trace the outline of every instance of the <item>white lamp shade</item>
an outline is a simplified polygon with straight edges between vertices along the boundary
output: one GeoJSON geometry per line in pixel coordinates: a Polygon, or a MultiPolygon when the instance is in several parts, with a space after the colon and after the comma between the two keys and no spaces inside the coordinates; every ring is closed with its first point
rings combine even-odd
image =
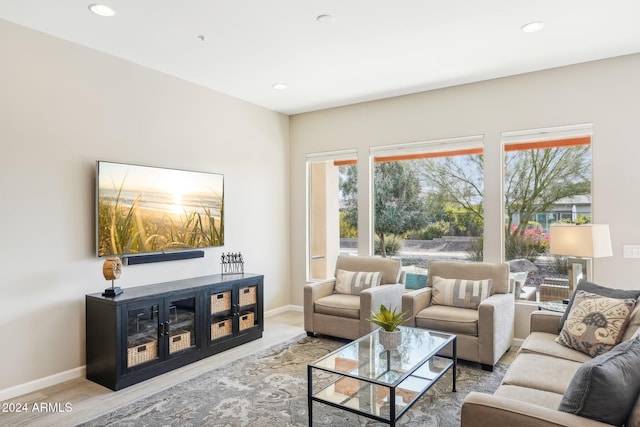
{"type": "Polygon", "coordinates": [[[556,255],[595,258],[612,256],[613,255],[608,224],[591,224],[579,225],[559,224],[550,226],[550,253],[556,255]]]}

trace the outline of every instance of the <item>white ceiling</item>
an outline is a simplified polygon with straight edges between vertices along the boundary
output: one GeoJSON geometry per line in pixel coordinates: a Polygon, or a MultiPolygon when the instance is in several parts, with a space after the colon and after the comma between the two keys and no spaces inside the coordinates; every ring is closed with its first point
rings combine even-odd
{"type": "Polygon", "coordinates": [[[632,53],[640,52],[640,0],[632,0],[257,0],[0,0],[0,18],[154,69],[282,113],[292,114],[411,93],[632,53]],[[87,9],[90,3],[103,3],[114,7],[116,15],[109,18],[96,16],[87,9]],[[536,33],[522,33],[519,27],[533,21],[545,21],[545,29],[536,33]],[[315,18],[327,13],[334,18],[332,23],[320,23],[315,18]],[[275,90],[272,85],[281,82],[287,84],[288,90],[275,90]]]}

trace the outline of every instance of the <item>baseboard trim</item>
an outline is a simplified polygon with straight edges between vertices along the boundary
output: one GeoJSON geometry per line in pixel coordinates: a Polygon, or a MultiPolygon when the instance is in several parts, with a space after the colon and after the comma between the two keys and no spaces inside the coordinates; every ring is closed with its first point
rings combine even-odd
{"type": "Polygon", "coordinates": [[[82,366],[46,377],[8,388],[0,391],[0,401],[4,401],[10,399],[30,393],[74,379],[86,377],[86,366],[82,364],[82,366]]]}
{"type": "Polygon", "coordinates": [[[289,311],[291,311],[302,312],[303,310],[302,306],[291,305],[287,305],[275,309],[269,310],[264,313],[264,317],[268,318],[269,317],[289,311]]]}

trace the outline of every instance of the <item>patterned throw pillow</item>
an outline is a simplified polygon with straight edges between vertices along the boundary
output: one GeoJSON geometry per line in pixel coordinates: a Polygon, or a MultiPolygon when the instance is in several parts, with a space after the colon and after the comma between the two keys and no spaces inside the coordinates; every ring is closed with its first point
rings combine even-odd
{"type": "Polygon", "coordinates": [[[636,303],[636,299],[619,299],[606,297],[583,291],[577,290],[569,313],[556,342],[594,357],[606,353],[620,342],[632,311],[636,303]]]}
{"type": "Polygon", "coordinates": [[[367,288],[379,286],[382,278],[382,272],[354,272],[337,269],[336,272],[336,277],[335,292],[341,294],[359,295],[362,290],[367,288]]]}
{"type": "Polygon", "coordinates": [[[571,309],[573,302],[573,300],[577,292],[581,290],[607,297],[621,299],[627,299],[629,298],[636,299],[640,298],[640,290],[630,290],[610,288],[603,286],[581,279],[576,288],[576,293],[573,294],[570,300],[567,308],[561,319],[558,331],[560,331],[571,309]]]}
{"type": "Polygon", "coordinates": [[[431,305],[441,305],[472,309],[477,309],[479,304],[490,295],[492,283],[492,279],[478,280],[447,279],[436,276],[432,277],[432,292],[431,305]]]}

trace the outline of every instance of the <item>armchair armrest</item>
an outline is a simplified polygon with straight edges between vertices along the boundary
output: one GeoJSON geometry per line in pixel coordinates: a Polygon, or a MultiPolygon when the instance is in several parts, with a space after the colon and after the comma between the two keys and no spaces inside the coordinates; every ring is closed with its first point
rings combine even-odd
{"type": "Polygon", "coordinates": [[[304,286],[304,294],[305,300],[308,296],[313,302],[320,298],[331,295],[334,291],[335,285],[335,279],[331,279],[325,281],[309,283],[304,286]]]}
{"type": "Polygon", "coordinates": [[[402,324],[406,326],[415,327],[415,317],[417,313],[429,306],[431,300],[432,288],[424,288],[409,292],[402,295],[402,312],[406,311],[407,320],[402,324]]]}
{"type": "Polygon", "coordinates": [[[545,332],[554,334],[558,334],[561,328],[560,321],[563,313],[539,310],[531,312],[530,319],[530,333],[535,332],[545,332]]]}
{"type": "Polygon", "coordinates": [[[334,292],[335,284],[335,279],[324,281],[305,284],[303,297],[304,301],[304,327],[307,332],[313,332],[314,330],[313,324],[314,304],[317,299],[330,295],[334,292]]]}
{"type": "Polygon", "coordinates": [[[575,427],[601,427],[609,425],[600,422],[575,415],[512,399],[476,392],[471,392],[464,399],[461,410],[461,427],[517,426],[522,427],[556,427],[560,426],[575,427]]]}
{"type": "Polygon", "coordinates": [[[478,306],[479,316],[478,324],[479,354],[480,363],[493,366],[510,346],[512,341],[514,332],[515,306],[515,302],[512,294],[506,293],[504,294],[495,294],[482,301],[478,306]]]}
{"type": "Polygon", "coordinates": [[[405,290],[405,285],[400,283],[398,284],[391,284],[378,286],[362,290],[360,294],[360,330],[361,336],[378,327],[368,320],[372,311],[378,311],[382,303],[393,312],[394,307],[401,311],[402,305],[402,296],[405,290]]]}

